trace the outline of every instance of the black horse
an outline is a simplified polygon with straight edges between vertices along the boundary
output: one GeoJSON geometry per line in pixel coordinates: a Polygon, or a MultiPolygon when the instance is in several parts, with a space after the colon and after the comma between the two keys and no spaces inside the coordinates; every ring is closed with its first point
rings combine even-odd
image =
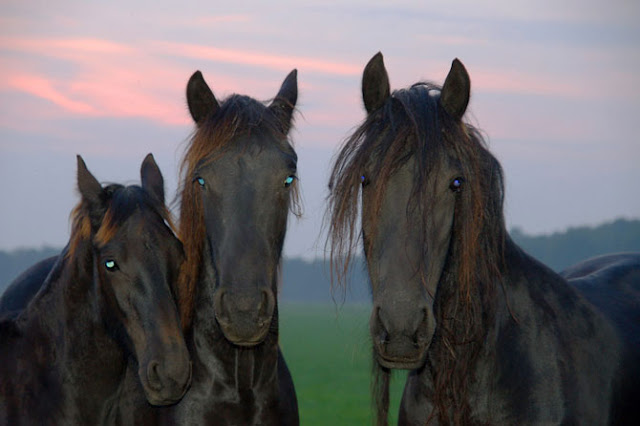
{"type": "Polygon", "coordinates": [[[299,423],[296,396],[291,376],[278,345],[277,289],[279,267],[289,208],[296,205],[296,154],[287,138],[297,97],[297,78],[294,70],[285,80],[274,100],[267,106],[247,96],[233,95],[219,103],[199,72],[193,74],[187,85],[187,102],[196,127],[182,163],[180,234],[187,258],[179,283],[179,306],[188,344],[193,360],[193,376],[191,388],[178,405],[168,408],[139,410],[134,419],[124,418],[121,423],[205,425],[295,425],[299,423]]]}
{"type": "Polygon", "coordinates": [[[69,243],[49,271],[33,297],[24,297],[25,305],[5,315],[0,322],[0,424],[110,424],[116,406],[128,359],[131,354],[137,360],[139,380],[149,403],[159,405],[173,404],[183,396],[189,385],[191,373],[189,356],[180,325],[177,307],[172,294],[184,257],[182,246],[172,230],[170,216],[164,204],[163,177],[150,154],[141,166],[142,186],[109,185],[103,188],[87,169],[82,159],[78,156],[78,186],[82,199],[72,214],[73,226],[69,243]]]}
{"type": "Polygon", "coordinates": [[[0,297],[0,316],[7,314],[17,315],[26,307],[28,303],[41,287],[49,274],[54,268],[56,263],[65,259],[59,255],[55,255],[37,262],[22,273],[10,283],[0,297]]]}
{"type": "Polygon", "coordinates": [[[462,121],[470,96],[470,79],[462,63],[455,59],[443,87],[422,82],[392,93],[381,53],[374,56],[364,70],[362,90],[367,119],[345,143],[335,163],[330,181],[330,225],[332,269],[342,279],[361,234],[373,293],[373,308],[370,325],[377,374],[374,389],[379,424],[387,424],[389,369],[410,369],[399,414],[399,425],[446,424],[640,424],[640,255],[630,255],[611,269],[594,261],[566,273],[570,283],[522,251],[510,238],[504,226],[502,168],[489,152],[478,130],[462,121]]]}

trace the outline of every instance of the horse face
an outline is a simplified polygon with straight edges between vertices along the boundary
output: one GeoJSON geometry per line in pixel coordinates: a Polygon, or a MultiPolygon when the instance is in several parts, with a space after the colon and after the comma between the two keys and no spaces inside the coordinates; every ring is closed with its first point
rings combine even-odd
{"type": "Polygon", "coordinates": [[[265,340],[271,328],[277,330],[276,303],[278,268],[285,235],[291,188],[295,184],[297,157],[286,136],[291,127],[293,110],[297,100],[297,71],[293,70],[285,79],[271,104],[266,106],[246,96],[234,95],[220,105],[199,71],[193,74],[187,86],[187,100],[192,117],[199,128],[196,137],[202,132],[211,151],[199,159],[192,176],[194,184],[200,186],[203,214],[207,237],[204,251],[209,253],[210,259],[205,269],[216,275],[213,302],[216,320],[228,341],[239,346],[254,346],[265,340]],[[227,128],[228,142],[220,145],[210,135],[227,128]]]}
{"type": "Polygon", "coordinates": [[[139,366],[138,374],[148,400],[152,405],[166,405],[179,401],[188,388],[191,376],[191,365],[170,285],[177,280],[179,268],[184,258],[181,244],[159,217],[153,213],[141,210],[136,212],[120,227],[109,241],[98,249],[98,259],[97,266],[101,289],[111,316],[117,319],[131,344],[139,366]]]}
{"type": "Polygon", "coordinates": [[[415,161],[411,157],[391,175],[385,185],[378,209],[374,204],[378,184],[373,176],[365,176],[362,193],[362,219],[365,253],[371,280],[374,305],[370,322],[370,329],[378,362],[386,368],[414,369],[423,365],[436,325],[433,309],[433,302],[449,246],[455,206],[455,194],[452,186],[457,176],[454,168],[433,173],[427,180],[429,206],[415,202],[415,161]]]}
{"type": "Polygon", "coordinates": [[[171,288],[172,284],[176,282],[184,257],[182,245],[165,222],[161,212],[164,208],[164,184],[162,175],[150,153],[141,165],[142,186],[103,188],[88,170],[82,159],[78,155],[78,187],[91,218],[92,240],[95,259],[94,264],[100,312],[106,324],[114,326],[124,338],[123,344],[133,351],[139,366],[139,376],[149,403],[156,405],[165,405],[177,402],[184,394],[190,383],[191,375],[191,366],[171,288]]]}
{"type": "Polygon", "coordinates": [[[214,307],[216,318],[226,338],[232,343],[242,346],[253,346],[263,341],[267,335],[273,320],[276,303],[278,266],[285,235],[290,198],[290,189],[296,178],[296,156],[292,148],[281,141],[264,142],[256,139],[273,136],[254,134],[234,142],[224,154],[197,170],[196,182],[201,188],[208,247],[217,283],[214,295],[214,307]]]}

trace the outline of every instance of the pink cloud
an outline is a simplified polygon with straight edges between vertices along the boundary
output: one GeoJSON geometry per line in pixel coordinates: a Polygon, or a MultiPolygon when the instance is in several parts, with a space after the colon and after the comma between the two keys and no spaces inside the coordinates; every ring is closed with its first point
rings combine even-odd
{"type": "Polygon", "coordinates": [[[201,59],[217,62],[222,62],[262,67],[283,71],[287,71],[296,68],[308,71],[339,75],[359,75],[362,71],[362,65],[335,62],[306,57],[286,56],[260,53],[253,51],[246,51],[208,47],[199,45],[167,42],[156,42],[155,45],[158,50],[178,56],[201,59]]]}
{"type": "Polygon", "coordinates": [[[7,37],[0,37],[0,49],[5,50],[36,53],[42,55],[61,57],[66,57],[75,53],[81,52],[93,54],[133,54],[135,49],[126,45],[105,40],[88,38],[74,39],[53,39],[31,38],[7,37]]]}
{"type": "Polygon", "coordinates": [[[476,89],[486,91],[513,93],[535,95],[550,95],[570,97],[586,97],[590,94],[585,91],[583,86],[576,85],[574,81],[560,80],[556,77],[550,75],[538,74],[534,75],[520,72],[502,71],[482,69],[480,70],[474,70],[471,76],[473,85],[476,89]]]}
{"type": "Polygon", "coordinates": [[[65,95],[53,86],[52,82],[42,77],[31,75],[15,75],[10,77],[6,83],[8,87],[27,93],[33,96],[45,99],[50,101],[64,109],[76,114],[89,115],[95,115],[96,111],[92,106],[84,102],[74,100],[65,95]]]}

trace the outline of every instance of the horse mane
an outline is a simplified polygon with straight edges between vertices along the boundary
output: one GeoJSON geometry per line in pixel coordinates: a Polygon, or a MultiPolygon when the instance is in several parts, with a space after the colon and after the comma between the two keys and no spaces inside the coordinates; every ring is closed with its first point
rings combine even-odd
{"type": "Polygon", "coordinates": [[[71,216],[72,227],[69,246],[66,257],[74,260],[78,254],[78,248],[85,242],[91,241],[99,246],[106,244],[113,238],[120,227],[137,209],[151,210],[162,218],[170,229],[177,235],[176,229],[171,214],[165,204],[138,185],[125,186],[118,184],[110,184],[103,188],[103,193],[105,209],[98,229],[94,230],[92,223],[92,209],[86,200],[81,200],[72,211],[71,216]]]}
{"type": "MultiPolygon", "coordinates": [[[[179,196],[180,209],[179,236],[184,245],[186,260],[182,266],[178,282],[178,306],[183,326],[186,330],[191,326],[196,285],[200,278],[206,232],[202,199],[194,181],[198,168],[202,167],[222,156],[236,138],[243,135],[271,135],[286,148],[292,145],[277,115],[270,112],[263,103],[244,95],[233,94],[223,101],[215,114],[211,114],[199,122],[188,143],[180,167],[181,178],[179,196]]],[[[298,216],[300,202],[297,179],[290,188],[290,209],[298,216]]],[[[266,145],[268,138],[257,138],[258,142],[266,145]]]]}
{"type": "MultiPolygon", "coordinates": [[[[471,125],[454,120],[439,104],[440,85],[420,82],[407,89],[395,91],[382,107],[368,116],[359,128],[346,140],[337,157],[330,176],[329,221],[330,257],[332,288],[346,289],[346,278],[362,233],[357,227],[360,207],[361,176],[367,170],[372,192],[372,211],[366,213],[374,232],[387,181],[394,172],[412,156],[416,162],[416,174],[407,213],[422,208],[423,252],[426,260],[427,238],[426,231],[431,219],[429,211],[434,195],[427,183],[430,175],[439,172],[437,166],[446,155],[457,160],[462,170],[465,185],[456,202],[451,241],[443,274],[435,296],[434,310],[437,326],[430,348],[426,368],[430,368],[434,385],[432,399],[434,408],[430,419],[437,418],[441,424],[467,424],[471,421],[467,393],[473,378],[471,372],[487,330],[486,324],[493,318],[495,282],[500,282],[506,233],[503,216],[503,187],[502,170],[498,162],[488,151],[481,133],[471,125]]],[[[373,390],[379,424],[386,424],[388,407],[388,372],[379,367],[375,376],[373,390]]],[[[424,263],[418,272],[426,283],[424,263]]]]}

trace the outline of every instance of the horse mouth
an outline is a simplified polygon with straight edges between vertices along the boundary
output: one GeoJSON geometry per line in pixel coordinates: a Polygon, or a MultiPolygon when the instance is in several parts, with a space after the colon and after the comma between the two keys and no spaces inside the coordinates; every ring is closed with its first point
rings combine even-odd
{"type": "Polygon", "coordinates": [[[234,327],[229,324],[224,324],[219,322],[223,334],[227,341],[234,345],[247,348],[254,347],[264,342],[268,336],[270,327],[268,323],[257,329],[253,328],[247,329],[243,327],[234,327]]]}
{"type": "Polygon", "coordinates": [[[412,370],[420,368],[424,365],[426,357],[426,352],[413,357],[390,357],[378,354],[376,358],[379,365],[385,368],[392,369],[397,369],[412,370]]]}
{"type": "Polygon", "coordinates": [[[247,348],[256,346],[260,344],[264,341],[264,339],[250,340],[234,340],[227,338],[227,340],[234,345],[247,348]]]}
{"type": "Polygon", "coordinates": [[[427,350],[427,346],[423,345],[419,345],[413,342],[396,341],[389,342],[381,342],[375,345],[375,349],[376,359],[379,365],[385,368],[394,369],[400,369],[411,370],[420,368],[426,363],[427,350]]]}

